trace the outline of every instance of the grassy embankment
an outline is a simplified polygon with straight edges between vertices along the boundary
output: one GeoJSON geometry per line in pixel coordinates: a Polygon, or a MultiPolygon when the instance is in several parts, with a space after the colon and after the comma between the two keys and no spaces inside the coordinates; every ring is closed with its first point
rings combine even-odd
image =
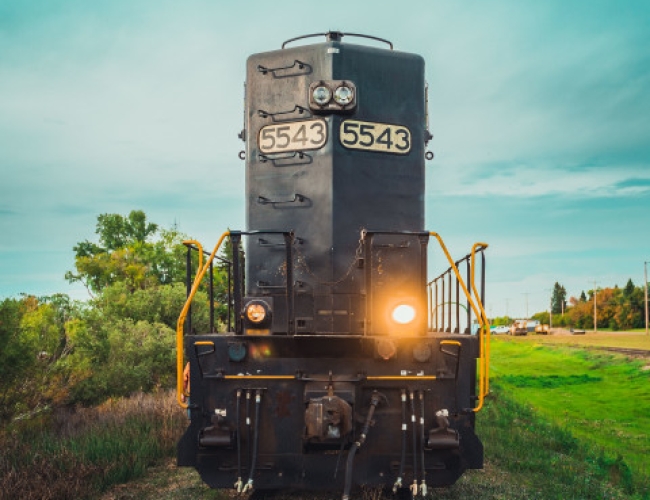
{"type": "MultiPolygon", "coordinates": [[[[594,347],[599,346],[650,349],[650,340],[646,336],[613,334],[591,335],[582,336],[537,336],[518,338],[502,337],[493,342],[492,355],[492,376],[501,394],[505,394],[519,405],[526,405],[537,415],[565,432],[590,454],[598,467],[609,472],[610,480],[630,494],[634,493],[643,498],[650,497],[650,371],[648,359],[630,359],[621,355],[590,349],[577,349],[571,346],[594,347]]],[[[548,472],[555,478],[555,469],[548,472]]]]}

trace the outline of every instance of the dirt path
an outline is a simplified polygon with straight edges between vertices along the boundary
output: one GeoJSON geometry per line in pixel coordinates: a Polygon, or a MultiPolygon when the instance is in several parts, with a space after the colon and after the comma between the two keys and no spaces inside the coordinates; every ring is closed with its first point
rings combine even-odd
{"type": "MultiPolygon", "coordinates": [[[[116,486],[102,496],[100,500],[176,500],[180,497],[184,500],[214,499],[219,500],[244,498],[226,490],[212,490],[203,484],[197,473],[192,468],[179,468],[175,466],[175,460],[170,459],[162,465],[150,468],[146,476],[138,480],[116,486]]],[[[522,485],[521,478],[517,479],[505,472],[486,463],[486,469],[479,471],[469,471],[452,487],[447,489],[433,490],[430,497],[439,500],[457,500],[471,498],[477,500],[510,500],[531,499],[530,493],[522,485]]],[[[272,500],[334,500],[340,498],[340,491],[328,494],[298,493],[275,495],[272,500]]],[[[365,490],[354,496],[352,500],[385,500],[397,498],[375,490],[365,490]]]]}

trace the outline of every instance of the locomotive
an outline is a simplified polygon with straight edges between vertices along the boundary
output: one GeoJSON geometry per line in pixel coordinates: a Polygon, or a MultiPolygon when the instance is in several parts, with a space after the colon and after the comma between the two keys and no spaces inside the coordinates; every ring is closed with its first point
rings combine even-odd
{"type": "Polygon", "coordinates": [[[208,485],[243,492],[285,489],[341,491],[345,500],[361,485],[392,488],[396,493],[426,497],[429,488],[452,485],[467,469],[483,468],[483,446],[474,431],[475,416],[488,392],[489,327],[483,306],[485,290],[485,243],[476,243],[465,257],[454,262],[439,234],[424,229],[425,161],[434,155],[425,149],[430,140],[424,60],[418,55],[396,51],[389,41],[365,35],[331,32],[289,39],[280,49],[252,55],[247,59],[242,159],[246,162],[246,230],[225,232],[209,255],[196,241],[187,243],[200,254],[195,276],[188,261],[188,298],[177,323],[177,390],[179,404],[188,410],[190,424],[178,444],[178,465],[195,467],[208,485]],[[231,245],[232,312],[234,320],[225,333],[195,332],[189,324],[192,299],[225,240],[231,245]],[[438,242],[446,270],[429,282],[429,241],[438,242]],[[303,38],[325,35],[325,42],[296,45],[303,38]],[[343,43],[343,36],[363,38],[362,43],[343,43]],[[182,380],[187,361],[190,392],[182,380]],[[477,286],[475,274],[480,267],[482,276],[477,286]]]}

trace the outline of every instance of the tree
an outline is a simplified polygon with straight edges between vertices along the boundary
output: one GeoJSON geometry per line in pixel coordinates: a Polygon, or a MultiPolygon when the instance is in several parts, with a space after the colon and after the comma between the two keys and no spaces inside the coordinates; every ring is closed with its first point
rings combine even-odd
{"type": "Polygon", "coordinates": [[[586,302],[587,300],[587,299],[586,295],[584,291],[585,290],[581,291],[580,298],[579,297],[580,302],[586,302]]]}
{"type": "Polygon", "coordinates": [[[76,313],[75,306],[65,294],[57,294],[52,296],[39,298],[25,295],[21,300],[7,299],[0,304],[0,420],[9,420],[17,414],[29,415],[47,408],[53,404],[59,404],[67,401],[69,388],[64,371],[60,370],[62,360],[69,354],[66,328],[69,321],[76,313]]]}
{"type": "Polygon", "coordinates": [[[25,300],[9,299],[0,302],[0,421],[10,418],[13,414],[14,407],[11,402],[16,385],[24,376],[29,367],[35,362],[30,345],[24,341],[21,335],[20,325],[26,310],[25,300]]]}
{"type": "Polygon", "coordinates": [[[65,273],[69,282],[82,282],[92,295],[100,293],[107,286],[117,282],[124,282],[131,291],[142,289],[157,285],[183,281],[184,275],[184,248],[182,244],[183,236],[175,229],[158,231],[158,225],[147,221],[144,211],[134,210],[127,217],[117,214],[100,214],[97,219],[96,232],[99,237],[99,244],[85,240],[74,246],[76,272],[65,273]],[[159,237],[155,242],[149,240],[159,233],[159,237]]]}
{"type": "Polygon", "coordinates": [[[508,316],[503,316],[501,317],[496,317],[491,320],[491,325],[494,326],[510,326],[514,321],[513,319],[508,316]]]}
{"type": "Polygon", "coordinates": [[[551,303],[553,313],[556,314],[562,313],[566,302],[566,290],[563,286],[556,282],[553,289],[551,303]]]}
{"type": "MultiPolygon", "coordinates": [[[[186,300],[185,278],[186,252],[182,234],[175,228],[167,230],[147,221],[144,211],[132,211],[129,215],[103,214],[97,218],[96,232],[98,236],[96,243],[86,240],[75,246],[75,272],[66,275],[69,280],[83,282],[94,296],[86,303],[72,302],[68,296],[61,294],[38,298],[30,296],[0,301],[0,421],[9,421],[17,415],[25,416],[46,415],[53,407],[71,404],[94,404],[114,396],[124,396],[133,391],[172,386],[175,375],[175,332],[178,316],[186,300]]],[[[196,294],[192,306],[192,327],[198,332],[208,332],[210,304],[207,278],[196,294]]],[[[216,264],[214,270],[214,287],[218,329],[224,328],[219,313],[227,311],[227,266],[216,264]]],[[[193,269],[197,268],[198,254],[192,251],[193,269]]]]}

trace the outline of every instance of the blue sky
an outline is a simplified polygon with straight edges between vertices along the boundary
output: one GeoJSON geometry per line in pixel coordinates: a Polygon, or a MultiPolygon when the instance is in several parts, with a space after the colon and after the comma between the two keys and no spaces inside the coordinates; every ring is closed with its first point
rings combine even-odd
{"type": "MultiPolygon", "coordinates": [[[[63,274],[74,267],[72,247],[82,239],[92,239],[97,215],[141,209],[163,227],[178,223],[182,231],[211,247],[225,227],[244,228],[244,165],[239,159],[245,58],[251,53],[278,48],[287,38],[334,29],[388,38],[398,50],[420,53],[425,59],[430,90],[430,119],[435,159],[427,164],[427,229],[441,232],[453,254],[464,255],[475,241],[489,242],[487,310],[490,315],[524,316],[546,308],[554,281],[564,284],[570,296],[597,286],[624,285],[629,277],[641,285],[644,260],[650,261],[650,1],[459,1],[347,2],[328,9],[322,1],[68,1],[0,0],[0,297],[65,292],[81,299],[88,297],[82,287],[67,284],[63,274]]],[[[443,264],[438,254],[431,267],[443,264]]]]}

